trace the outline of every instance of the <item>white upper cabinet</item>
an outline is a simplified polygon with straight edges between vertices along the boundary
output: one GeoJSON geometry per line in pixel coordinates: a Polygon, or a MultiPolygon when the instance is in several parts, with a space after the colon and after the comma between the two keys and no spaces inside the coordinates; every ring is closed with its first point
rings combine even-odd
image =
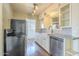
{"type": "Polygon", "coordinates": [[[71,5],[69,4],[62,4],[60,7],[60,24],[62,28],[71,27],[71,5]]]}

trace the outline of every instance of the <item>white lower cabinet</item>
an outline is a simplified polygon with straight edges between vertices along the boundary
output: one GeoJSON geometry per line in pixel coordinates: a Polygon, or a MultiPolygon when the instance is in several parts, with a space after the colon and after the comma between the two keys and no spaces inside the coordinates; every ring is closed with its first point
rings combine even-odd
{"type": "Polygon", "coordinates": [[[46,41],[45,47],[49,54],[50,50],[50,41],[49,37],[47,37],[45,43],[46,41]]]}
{"type": "Polygon", "coordinates": [[[64,56],[64,39],[53,36],[53,38],[51,35],[50,40],[50,51],[51,55],[56,56],[64,56]]]}
{"type": "Polygon", "coordinates": [[[40,45],[49,53],[50,51],[50,46],[49,42],[50,42],[49,36],[45,33],[40,33],[37,37],[37,38],[36,42],[40,45]]]}
{"type": "Polygon", "coordinates": [[[36,36],[40,39],[37,39],[37,43],[43,47],[50,55],[57,56],[64,56],[64,39],[53,37],[55,38],[52,37],[51,39],[50,36],[47,34],[42,33],[38,36],[36,36]]]}

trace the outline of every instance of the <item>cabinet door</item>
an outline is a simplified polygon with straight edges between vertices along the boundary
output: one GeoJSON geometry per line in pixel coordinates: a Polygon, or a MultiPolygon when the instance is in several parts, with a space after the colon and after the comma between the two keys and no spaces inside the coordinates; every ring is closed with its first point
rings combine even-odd
{"type": "Polygon", "coordinates": [[[70,50],[72,49],[72,39],[66,39],[65,42],[65,49],[70,50]]]}
{"type": "Polygon", "coordinates": [[[78,39],[74,39],[73,42],[73,50],[79,52],[79,37],[78,39]]]}
{"type": "Polygon", "coordinates": [[[58,42],[58,56],[63,56],[64,54],[64,46],[63,42],[59,41],[58,42]]]}
{"type": "Polygon", "coordinates": [[[50,53],[54,56],[58,55],[57,54],[57,41],[55,39],[51,39],[50,43],[51,41],[50,46],[50,53]]]}
{"type": "Polygon", "coordinates": [[[70,4],[68,4],[66,5],[61,8],[60,7],[61,19],[61,26],[64,27],[70,27],[71,25],[70,12],[70,4]]]}
{"type": "Polygon", "coordinates": [[[46,36],[45,45],[46,50],[49,52],[50,50],[50,45],[49,40],[50,42],[49,36],[46,36]]]}

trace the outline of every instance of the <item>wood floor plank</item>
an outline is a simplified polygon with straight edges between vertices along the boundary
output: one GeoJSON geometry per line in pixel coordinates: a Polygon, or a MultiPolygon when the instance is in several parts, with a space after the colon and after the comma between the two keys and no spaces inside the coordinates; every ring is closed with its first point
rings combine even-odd
{"type": "Polygon", "coordinates": [[[26,56],[49,56],[47,52],[46,52],[40,47],[34,42],[36,41],[31,41],[27,42],[27,52],[26,56]]]}

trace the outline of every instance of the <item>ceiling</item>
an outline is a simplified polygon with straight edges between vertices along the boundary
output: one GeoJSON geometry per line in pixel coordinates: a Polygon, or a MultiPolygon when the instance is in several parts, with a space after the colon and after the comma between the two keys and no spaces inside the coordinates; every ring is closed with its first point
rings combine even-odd
{"type": "MultiPolygon", "coordinates": [[[[24,13],[28,14],[32,14],[33,10],[33,6],[34,8],[33,3],[12,3],[10,4],[13,11],[14,12],[24,13]]],[[[38,15],[42,14],[44,12],[50,13],[53,12],[55,13],[57,10],[56,9],[58,8],[58,4],[53,3],[55,4],[51,3],[53,4],[49,3],[38,3],[37,6],[38,4],[38,9],[37,9],[35,14],[38,15]]]]}

